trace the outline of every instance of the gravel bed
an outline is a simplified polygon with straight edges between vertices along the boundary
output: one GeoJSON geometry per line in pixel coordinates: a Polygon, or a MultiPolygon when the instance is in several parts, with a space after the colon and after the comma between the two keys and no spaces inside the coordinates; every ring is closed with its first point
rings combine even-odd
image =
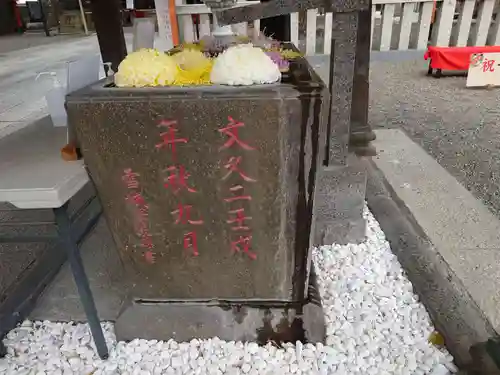
{"type": "Polygon", "coordinates": [[[112,323],[103,323],[106,338],[111,348],[110,358],[104,362],[96,356],[87,324],[41,322],[26,322],[8,334],[5,340],[9,354],[0,361],[0,374],[17,375],[119,375],[154,375],[167,374],[220,375],[263,374],[282,375],[325,374],[340,375],[354,374],[383,375],[448,375],[456,372],[451,354],[429,343],[428,339],[433,330],[428,314],[413,292],[411,283],[407,280],[382,231],[370,212],[366,211],[367,224],[367,240],[364,244],[343,246],[333,245],[314,249],[313,259],[317,267],[318,279],[327,321],[327,344],[286,344],[279,349],[270,342],[263,348],[254,343],[225,342],[217,338],[180,343],[174,341],[138,340],[116,343],[112,323]]]}

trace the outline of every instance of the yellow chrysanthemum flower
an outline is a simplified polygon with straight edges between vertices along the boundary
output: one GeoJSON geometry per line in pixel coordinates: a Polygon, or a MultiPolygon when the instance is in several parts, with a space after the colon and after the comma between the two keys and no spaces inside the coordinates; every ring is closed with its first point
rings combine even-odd
{"type": "Polygon", "coordinates": [[[157,50],[151,49],[142,49],[129,54],[120,64],[114,78],[116,86],[121,87],[141,87],[163,85],[168,85],[174,82],[177,72],[177,64],[173,58],[157,50]]]}
{"type": "Polygon", "coordinates": [[[187,70],[194,68],[198,68],[204,66],[208,64],[209,60],[202,52],[195,50],[190,49],[186,49],[172,56],[180,68],[187,70]]]}
{"type": "Polygon", "coordinates": [[[156,85],[164,86],[172,84],[175,80],[178,73],[178,67],[175,61],[172,57],[162,53],[157,59],[158,63],[160,64],[159,68],[159,72],[156,81],[156,85]]]}
{"type": "Polygon", "coordinates": [[[201,51],[186,49],[172,56],[178,65],[178,69],[174,85],[193,85],[210,84],[210,73],[212,69],[212,60],[206,57],[201,51]]]}

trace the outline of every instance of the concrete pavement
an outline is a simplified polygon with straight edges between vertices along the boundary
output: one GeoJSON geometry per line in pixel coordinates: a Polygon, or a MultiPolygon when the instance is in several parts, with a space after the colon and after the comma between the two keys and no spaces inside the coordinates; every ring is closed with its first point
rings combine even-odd
{"type": "Polygon", "coordinates": [[[374,128],[386,129],[391,128],[404,130],[407,135],[435,159],[465,187],[484,203],[496,216],[500,218],[500,90],[465,89],[465,77],[446,77],[439,79],[426,76],[427,64],[421,57],[412,61],[384,62],[375,60],[371,66],[370,122],[374,128]]]}
{"type": "Polygon", "coordinates": [[[22,34],[11,34],[0,36],[0,56],[4,54],[19,50],[56,43],[56,44],[62,41],[77,40],[85,37],[84,33],[74,34],[54,35],[47,37],[43,31],[38,32],[26,32],[22,34]]]}
{"type": "Polygon", "coordinates": [[[37,74],[44,71],[55,71],[61,78],[65,77],[64,70],[67,62],[87,54],[98,52],[98,45],[95,37],[89,37],[78,40],[73,40],[3,53],[0,66],[0,138],[33,122],[47,114],[44,95],[52,86],[52,81],[50,77],[45,77],[35,81],[37,74]]]}
{"type": "MultiPolygon", "coordinates": [[[[39,72],[55,72],[63,85],[66,81],[66,63],[87,56],[100,53],[96,35],[77,38],[67,38],[56,36],[51,38],[60,38],[57,42],[1,53],[0,60],[0,137],[5,136],[47,115],[45,96],[46,92],[51,89],[53,82],[51,78],[46,76],[34,81],[39,72]]],[[[0,38],[0,51],[5,51],[12,42],[9,38],[5,39],[0,38]]],[[[132,43],[132,34],[126,33],[126,40],[129,50],[132,43]]],[[[101,76],[104,77],[104,70],[101,68],[101,76]]]]}

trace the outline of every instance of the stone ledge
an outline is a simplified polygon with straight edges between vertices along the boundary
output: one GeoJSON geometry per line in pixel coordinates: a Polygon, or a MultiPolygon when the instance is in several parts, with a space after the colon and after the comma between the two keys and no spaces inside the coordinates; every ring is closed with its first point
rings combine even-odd
{"type": "Polygon", "coordinates": [[[494,330],[463,285],[425,235],[414,219],[394,193],[380,172],[372,165],[369,169],[366,199],[370,209],[379,223],[399,261],[405,270],[417,293],[426,307],[437,329],[444,335],[447,347],[459,365],[467,365],[472,361],[468,351],[473,345],[482,342],[495,335],[494,330]]]}
{"type": "Polygon", "coordinates": [[[500,221],[477,199],[418,145],[412,141],[400,130],[389,129],[377,131],[377,139],[374,143],[380,151],[374,162],[382,172],[396,194],[404,203],[426,235],[453,272],[458,277],[493,327],[498,331],[500,327],[500,291],[497,287],[500,280],[500,221]]]}
{"type": "Polygon", "coordinates": [[[491,304],[495,304],[495,296],[482,286],[486,281],[493,282],[496,274],[497,263],[491,262],[491,256],[500,253],[488,247],[494,242],[495,232],[483,237],[481,231],[476,231],[474,226],[485,224],[487,230],[499,222],[482,205],[428,155],[399,131],[377,130],[376,146],[381,152],[370,166],[367,191],[368,205],[383,229],[391,246],[425,304],[438,330],[445,335],[447,346],[459,365],[469,364],[474,360],[469,350],[495,336],[495,312],[491,304]],[[452,214],[451,202],[457,202],[456,194],[462,196],[460,207],[455,204],[459,216],[466,212],[471,217],[459,218],[452,214]],[[489,263],[489,268],[476,266],[489,263]],[[425,179],[418,171],[425,171],[425,179]],[[464,243],[470,244],[468,248],[463,247],[464,243]]]}

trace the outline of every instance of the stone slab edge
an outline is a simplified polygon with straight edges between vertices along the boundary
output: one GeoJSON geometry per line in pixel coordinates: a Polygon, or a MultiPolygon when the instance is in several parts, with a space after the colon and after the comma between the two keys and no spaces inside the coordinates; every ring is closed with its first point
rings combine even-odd
{"type": "Polygon", "coordinates": [[[485,342],[490,338],[496,336],[495,330],[463,285],[461,281],[454,273],[431,242],[404,203],[397,195],[373,161],[367,161],[367,170],[368,176],[366,198],[368,206],[379,223],[384,232],[393,252],[398,258],[421,301],[425,306],[437,330],[444,336],[447,348],[454,357],[457,365],[462,368],[477,368],[478,364],[472,364],[473,360],[469,351],[474,345],[485,342]]]}

